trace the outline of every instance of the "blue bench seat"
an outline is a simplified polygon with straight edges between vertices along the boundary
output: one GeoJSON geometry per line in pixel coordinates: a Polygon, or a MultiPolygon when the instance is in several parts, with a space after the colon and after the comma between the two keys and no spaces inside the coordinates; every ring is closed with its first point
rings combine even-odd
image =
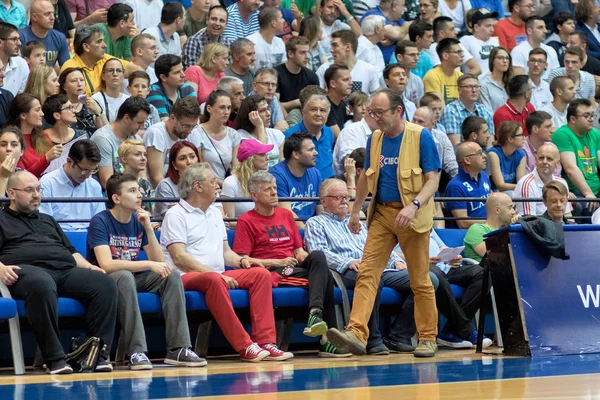
{"type": "Polygon", "coordinates": [[[6,320],[14,317],[17,313],[17,305],[15,301],[11,299],[0,297],[0,320],[6,320]]]}

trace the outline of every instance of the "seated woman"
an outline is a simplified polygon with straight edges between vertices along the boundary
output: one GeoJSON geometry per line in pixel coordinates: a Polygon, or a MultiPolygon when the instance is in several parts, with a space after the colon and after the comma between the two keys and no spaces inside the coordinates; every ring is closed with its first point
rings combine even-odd
{"type": "Polygon", "coordinates": [[[237,153],[240,141],[239,135],[236,130],[226,126],[231,110],[231,100],[227,92],[220,90],[215,90],[209,95],[204,112],[200,119],[201,124],[199,128],[201,140],[201,160],[208,163],[211,169],[215,175],[220,186],[222,186],[225,178],[230,175],[231,168],[237,164],[237,153]]]}
{"type": "Polygon", "coordinates": [[[62,145],[63,149],[62,155],[58,158],[53,160],[43,173],[47,173],[60,168],[67,162],[67,156],[73,143],[79,140],[88,138],[86,131],[74,129],[70,126],[77,122],[73,106],[65,94],[59,94],[48,97],[42,108],[45,120],[52,126],[43,132],[52,145],[62,145]]]}
{"type": "Polygon", "coordinates": [[[98,102],[107,118],[109,123],[115,122],[119,108],[130,95],[122,93],[123,89],[125,67],[118,58],[112,58],[105,63],[102,70],[100,87],[100,91],[94,94],[92,98],[98,102]]]}
{"type": "Polygon", "coordinates": [[[299,35],[306,37],[309,41],[308,63],[307,68],[315,72],[316,72],[321,65],[329,62],[327,54],[320,43],[320,39],[323,35],[322,24],[320,17],[311,15],[307,15],[300,23],[300,28],[299,35]]]}
{"type": "Polygon", "coordinates": [[[0,131],[0,197],[5,197],[9,177],[17,170],[17,165],[23,153],[23,149],[25,148],[25,142],[20,129],[15,126],[5,126],[0,131]]]}
{"type": "MultiPolygon", "coordinates": [[[[164,179],[162,179],[156,188],[156,198],[167,198],[180,197],[177,186],[181,175],[189,166],[199,162],[199,156],[197,148],[190,142],[184,140],[176,143],[172,146],[169,152],[169,158],[170,162],[164,179]]],[[[170,206],[177,203],[170,204],[163,202],[157,202],[155,206],[155,210],[154,214],[156,218],[162,218],[170,206]]]]}
{"type": "MultiPolygon", "coordinates": [[[[225,198],[251,198],[248,189],[248,182],[254,173],[260,170],[264,171],[268,170],[268,154],[274,148],[273,144],[265,145],[256,140],[243,140],[240,144],[237,156],[239,163],[233,170],[231,175],[224,180],[221,196],[225,198]]],[[[237,218],[246,212],[254,209],[254,202],[223,202],[223,209],[226,216],[230,218],[234,217],[237,218]]],[[[230,223],[231,230],[235,227],[235,223],[230,223]]]]}
{"type": "Polygon", "coordinates": [[[30,73],[23,93],[28,93],[38,98],[41,104],[44,104],[47,98],[58,93],[59,89],[58,77],[55,69],[45,64],[41,64],[34,67],[30,73]]]}
{"type": "Polygon", "coordinates": [[[220,43],[210,43],[205,46],[197,63],[197,65],[188,67],[185,72],[185,80],[193,87],[197,94],[198,104],[204,103],[211,92],[217,89],[217,84],[220,79],[225,76],[225,70],[229,64],[229,51],[228,47],[220,43]]]}
{"type": "Polygon", "coordinates": [[[513,75],[512,60],[511,56],[507,49],[503,47],[496,47],[490,52],[489,63],[489,73],[480,79],[480,102],[492,113],[506,103],[508,96],[506,88],[513,75]]]}
{"type": "Polygon", "coordinates": [[[98,129],[108,124],[108,121],[99,103],[90,97],[85,96],[85,79],[82,70],[78,68],[67,68],[59,75],[59,80],[60,92],[66,94],[74,109],[77,119],[76,123],[72,124],[71,128],[78,130],[83,130],[87,132],[89,138],[98,129]]]}
{"type": "Polygon", "coordinates": [[[266,127],[270,125],[271,115],[267,102],[262,96],[256,95],[250,95],[242,101],[235,123],[241,139],[250,139],[257,140],[265,144],[273,145],[273,149],[268,153],[269,161],[269,168],[283,160],[283,144],[285,140],[284,134],[279,130],[266,127]]]}
{"type": "MultiPolygon", "coordinates": [[[[144,71],[134,71],[129,76],[127,90],[131,96],[140,97],[146,99],[150,91],[150,76],[144,71]]],[[[151,112],[146,121],[143,130],[138,131],[138,134],[141,138],[146,129],[155,124],[161,122],[157,109],[150,103],[151,112]]]]}
{"type": "Polygon", "coordinates": [[[63,152],[63,148],[61,144],[51,146],[47,137],[43,134],[41,130],[44,114],[40,103],[38,99],[30,94],[22,93],[16,96],[9,106],[7,125],[13,125],[21,129],[25,142],[25,149],[19,162],[18,167],[26,170],[39,178],[48,167],[52,161],[60,157],[63,152]]]}
{"type": "MultiPolygon", "coordinates": [[[[146,179],[147,157],[147,151],[143,141],[131,138],[129,138],[122,143],[118,148],[118,155],[122,165],[124,166],[123,174],[128,174],[136,177],[140,192],[143,198],[150,198],[154,197],[154,190],[149,180],[146,179]]],[[[152,203],[144,202],[142,208],[152,214],[152,203]]]]}
{"type": "Polygon", "coordinates": [[[509,191],[508,195],[510,196],[515,187],[517,182],[526,174],[526,153],[522,148],[524,144],[524,136],[521,124],[511,121],[505,121],[500,124],[496,134],[497,140],[494,144],[488,151],[489,164],[491,168],[491,178],[492,188],[504,192],[509,191]]]}

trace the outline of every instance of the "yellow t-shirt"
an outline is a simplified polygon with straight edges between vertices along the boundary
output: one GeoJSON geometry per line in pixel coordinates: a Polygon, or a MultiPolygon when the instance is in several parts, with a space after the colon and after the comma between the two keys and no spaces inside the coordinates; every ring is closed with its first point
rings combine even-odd
{"type": "MultiPolygon", "coordinates": [[[[84,73],[84,77],[86,88],[86,93],[89,97],[100,91],[101,75],[104,64],[109,60],[115,58],[111,55],[105,54],[104,58],[98,61],[93,68],[88,68],[77,54],[74,57],[66,61],[61,68],[61,72],[68,68],[81,68],[84,73]]],[[[126,69],[129,63],[126,61],[120,59],[124,69],[126,69]]]]}
{"type": "Polygon", "coordinates": [[[445,103],[446,104],[459,98],[457,81],[459,77],[463,75],[462,72],[455,69],[452,76],[448,76],[443,72],[442,67],[438,65],[426,73],[423,79],[424,89],[425,93],[438,93],[442,95],[445,103]]]}

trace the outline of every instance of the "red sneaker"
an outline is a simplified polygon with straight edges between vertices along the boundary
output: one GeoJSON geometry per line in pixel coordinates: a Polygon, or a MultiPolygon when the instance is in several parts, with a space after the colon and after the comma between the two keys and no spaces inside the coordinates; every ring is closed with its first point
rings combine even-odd
{"type": "Polygon", "coordinates": [[[263,350],[268,351],[270,355],[264,359],[267,361],[284,361],[294,357],[294,355],[290,352],[285,352],[281,350],[274,344],[265,344],[260,346],[263,350]]]}
{"type": "Polygon", "coordinates": [[[270,352],[261,348],[257,343],[253,343],[246,348],[240,352],[241,361],[250,362],[258,362],[270,356],[270,352]]]}

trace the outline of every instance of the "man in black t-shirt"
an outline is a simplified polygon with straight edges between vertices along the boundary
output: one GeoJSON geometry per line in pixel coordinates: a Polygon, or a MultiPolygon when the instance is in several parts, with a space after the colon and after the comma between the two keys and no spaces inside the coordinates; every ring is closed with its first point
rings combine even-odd
{"type": "Polygon", "coordinates": [[[95,372],[112,371],[109,354],[115,330],[118,294],[114,280],[107,276],[102,269],[88,262],[72,245],[54,218],[38,211],[41,199],[40,183],[34,175],[26,171],[17,171],[8,179],[7,192],[11,204],[0,211],[0,279],[9,289],[14,298],[25,301],[26,314],[45,363],[50,374],[66,374],[74,372],[72,367],[67,364],[58,329],[58,294],[80,301],[86,309],[87,335],[102,338],[107,346],[100,351],[95,372]]]}
{"type": "Polygon", "coordinates": [[[332,131],[337,139],[340,132],[343,128],[347,118],[347,113],[346,104],[344,100],[346,96],[350,95],[352,88],[352,80],[350,70],[347,66],[337,64],[333,64],[325,71],[324,79],[327,86],[327,95],[331,108],[326,124],[332,131]]]}
{"type": "Polygon", "coordinates": [[[318,76],[311,70],[306,68],[308,64],[309,42],[305,37],[296,36],[287,40],[286,45],[287,61],[275,67],[278,73],[277,84],[277,91],[280,95],[279,100],[281,104],[287,112],[300,107],[299,94],[302,89],[309,85],[319,85],[318,76]]]}

